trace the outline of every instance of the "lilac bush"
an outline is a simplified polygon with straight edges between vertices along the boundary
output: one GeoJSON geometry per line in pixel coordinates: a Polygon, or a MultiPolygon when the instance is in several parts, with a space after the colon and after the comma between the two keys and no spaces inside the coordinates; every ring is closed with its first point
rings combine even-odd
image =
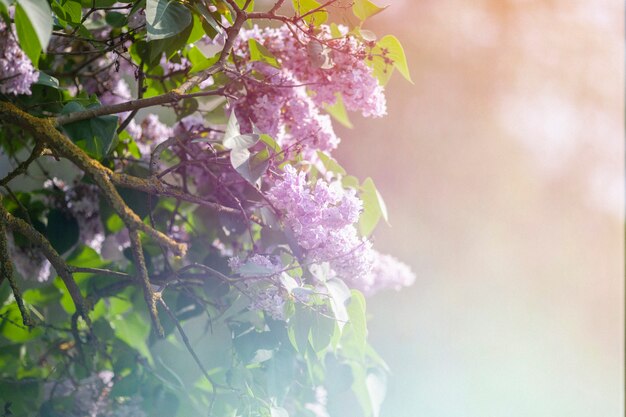
{"type": "Polygon", "coordinates": [[[361,26],[370,16],[383,10],[368,0],[356,0],[352,8],[357,24],[342,27],[325,21],[333,3],[294,2],[289,15],[282,14],[283,1],[257,11],[250,1],[179,2],[162,0],[122,3],[37,2],[26,4],[0,1],[0,149],[12,166],[0,183],[0,400],[6,414],[117,416],[127,415],[296,417],[377,416],[379,392],[387,367],[367,342],[365,295],[412,285],[416,277],[406,264],[373,248],[373,231],[388,212],[372,180],[351,177],[330,154],[341,143],[332,125],[337,121],[349,126],[348,111],[375,118],[386,115],[385,84],[395,67],[408,77],[404,55],[397,39],[388,35],[378,40],[361,26]],[[28,189],[18,179],[31,181],[28,189]]]}

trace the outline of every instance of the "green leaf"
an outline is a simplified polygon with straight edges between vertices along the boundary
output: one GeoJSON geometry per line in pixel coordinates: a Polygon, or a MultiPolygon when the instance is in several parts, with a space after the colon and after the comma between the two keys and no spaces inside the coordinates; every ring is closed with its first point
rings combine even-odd
{"type": "Polygon", "coordinates": [[[231,164],[236,171],[253,186],[259,186],[260,179],[266,172],[269,166],[269,158],[257,158],[257,155],[252,156],[249,150],[245,148],[236,148],[231,150],[230,157],[231,164]]]}
{"type": "Polygon", "coordinates": [[[58,288],[49,285],[41,288],[35,288],[27,290],[23,293],[23,300],[27,303],[36,305],[40,306],[54,302],[58,302],[62,295],[58,288]]]}
{"type": "Polygon", "coordinates": [[[68,1],[62,6],[66,14],[66,18],[68,18],[69,22],[77,24],[81,22],[82,16],[82,7],[80,2],[74,1],[68,1]]]}
{"type": "Polygon", "coordinates": [[[341,340],[341,344],[342,352],[349,358],[357,360],[361,360],[364,356],[366,347],[367,329],[365,309],[365,300],[363,295],[357,290],[351,290],[351,298],[347,308],[349,318],[348,322],[344,327],[341,340]]]}
{"type": "Polygon", "coordinates": [[[384,10],[388,6],[380,7],[368,0],[354,0],[352,8],[354,15],[364,22],[367,18],[374,16],[384,10]]]}
{"type": "Polygon", "coordinates": [[[393,68],[398,69],[405,79],[412,83],[413,83],[410,74],[404,50],[398,39],[392,35],[386,35],[380,40],[372,50],[374,57],[373,63],[374,73],[379,79],[379,80],[383,86],[391,75],[391,71],[387,70],[387,65],[383,57],[390,59],[393,63],[393,68]],[[376,56],[378,55],[382,55],[384,57],[376,56]]]}
{"type": "Polygon", "coordinates": [[[286,409],[285,409],[281,407],[273,407],[273,405],[270,409],[270,416],[273,417],[289,417],[289,414],[286,409]]]}
{"type": "MultiPolygon", "coordinates": [[[[0,14],[7,15],[7,19],[8,17],[8,10],[12,3],[12,1],[10,0],[0,0],[0,14]]],[[[2,17],[3,16],[0,16],[0,20],[2,17]]]]}
{"type": "Polygon", "coordinates": [[[314,322],[314,314],[309,307],[306,307],[299,303],[295,305],[295,314],[289,319],[288,328],[288,336],[294,348],[299,352],[303,354],[306,352],[309,342],[309,335],[314,322]]]}
{"type": "Polygon", "coordinates": [[[341,175],[345,175],[346,173],[345,169],[333,158],[322,151],[317,151],[317,155],[327,171],[337,174],[341,175]]]}
{"type": "Polygon", "coordinates": [[[349,317],[346,305],[351,296],[350,290],[342,280],[335,278],[331,278],[326,283],[330,298],[331,307],[340,330],[343,328],[349,317]]]}
{"type": "MultiPolygon", "coordinates": [[[[101,116],[64,125],[63,128],[70,138],[74,142],[91,156],[97,159],[100,159],[107,155],[114,147],[114,141],[118,120],[117,116],[111,115],[106,116],[101,116]]],[[[73,101],[65,105],[61,113],[66,114],[86,110],[83,106],[77,102],[73,101]]],[[[86,109],[97,107],[100,105],[91,105],[86,109]]]]}
{"type": "Polygon", "coordinates": [[[235,113],[233,110],[230,115],[226,126],[223,140],[226,141],[232,138],[240,135],[240,126],[235,113]]]}
{"type": "Polygon", "coordinates": [[[204,32],[212,39],[218,34],[223,32],[222,28],[217,23],[213,14],[210,12],[205,4],[200,1],[193,6],[195,11],[199,13],[202,18],[201,22],[204,32]]]}
{"type": "Polygon", "coordinates": [[[36,83],[36,84],[43,85],[54,88],[58,89],[59,87],[59,81],[55,78],[41,71],[39,71],[39,77],[36,83]]]}
{"type": "Polygon", "coordinates": [[[158,199],[145,192],[133,189],[121,187],[116,187],[118,192],[127,205],[141,218],[145,218],[156,206],[158,199]]]}
{"type": "Polygon", "coordinates": [[[344,176],[342,179],[342,184],[344,188],[353,188],[358,189],[360,186],[360,181],[356,177],[348,175],[349,176],[344,176]]]}
{"type": "Polygon", "coordinates": [[[372,179],[368,177],[361,186],[361,198],[363,202],[363,211],[359,220],[359,228],[363,236],[368,236],[375,228],[381,218],[388,222],[388,216],[386,206],[372,179]]]}
{"type": "Polygon", "coordinates": [[[336,93],[336,102],[332,105],[326,105],[324,108],[331,116],[341,124],[348,128],[353,128],[353,126],[349,119],[343,100],[341,93],[336,93]]]}
{"type": "Polygon", "coordinates": [[[282,150],[281,146],[269,135],[265,134],[260,134],[260,139],[263,143],[267,145],[269,149],[270,149],[276,153],[280,153],[282,150]]]}
{"type": "Polygon", "coordinates": [[[215,63],[216,63],[219,58],[219,54],[214,55],[213,57],[208,58],[204,55],[200,49],[195,46],[191,48],[187,54],[187,57],[192,64],[192,66],[189,71],[190,74],[196,73],[204,70],[208,68],[215,63]]]}
{"type": "MultiPolygon", "coordinates": [[[[322,4],[314,0],[292,0],[293,7],[296,12],[298,16],[303,16],[312,11],[320,7],[322,4]]],[[[328,17],[328,13],[324,10],[320,10],[310,14],[303,18],[305,22],[311,25],[313,24],[318,26],[322,24],[326,21],[328,17]]]]}
{"type": "Polygon", "coordinates": [[[127,19],[126,15],[118,12],[112,11],[106,12],[105,21],[113,27],[119,28],[122,27],[127,23],[127,19]]]}
{"type": "Polygon", "coordinates": [[[230,137],[224,137],[223,144],[225,148],[233,150],[238,149],[247,149],[253,146],[258,142],[259,138],[259,134],[243,134],[230,137]]]}
{"type": "Polygon", "coordinates": [[[0,318],[0,333],[8,340],[19,343],[27,341],[37,337],[41,335],[44,330],[40,327],[29,329],[22,326],[22,318],[16,303],[14,302],[1,310],[2,315],[0,318]]]}
{"type": "Polygon", "coordinates": [[[68,256],[67,260],[68,264],[79,265],[82,267],[95,268],[103,267],[106,263],[95,250],[87,246],[79,246],[68,256]]]}
{"type": "Polygon", "coordinates": [[[313,324],[310,331],[309,341],[314,350],[319,353],[325,349],[330,344],[336,325],[336,321],[331,318],[319,313],[314,313],[313,324]]]}
{"type": "Polygon", "coordinates": [[[261,44],[252,38],[248,40],[249,51],[251,59],[255,61],[259,61],[267,63],[267,64],[276,68],[280,68],[281,67],[278,61],[274,55],[261,44]]]}
{"type": "Polygon", "coordinates": [[[180,33],[192,23],[192,16],[190,11],[182,4],[174,0],[146,0],[147,39],[152,40],[168,38],[180,33]]]}
{"type": "Polygon", "coordinates": [[[79,236],[79,226],[77,220],[66,212],[56,209],[49,210],[47,221],[46,236],[55,250],[60,254],[64,254],[77,243],[79,236]]]}
{"type": "Polygon", "coordinates": [[[374,417],[372,407],[372,403],[366,383],[367,374],[365,368],[359,364],[353,363],[351,367],[354,379],[351,388],[363,412],[364,416],[369,417],[374,417]]]}
{"type": "Polygon", "coordinates": [[[112,326],[114,329],[116,337],[123,341],[142,355],[147,358],[150,364],[154,364],[152,356],[147,344],[146,341],[150,331],[150,327],[142,318],[138,313],[134,312],[123,317],[120,316],[111,322],[112,326]]]}
{"type": "Polygon", "coordinates": [[[374,368],[368,373],[365,381],[371,404],[372,414],[373,417],[379,417],[382,404],[386,394],[387,382],[387,375],[382,371],[374,368]]]}
{"type": "Polygon", "coordinates": [[[16,5],[15,12],[15,23],[21,48],[31,60],[36,67],[38,64],[40,52],[45,51],[48,45],[51,36],[53,23],[52,12],[48,3],[46,0],[19,0],[16,5]]]}

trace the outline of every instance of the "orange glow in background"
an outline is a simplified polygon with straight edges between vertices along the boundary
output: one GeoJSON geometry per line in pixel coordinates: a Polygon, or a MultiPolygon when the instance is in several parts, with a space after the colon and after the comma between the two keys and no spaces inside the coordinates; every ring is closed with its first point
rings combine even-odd
{"type": "Polygon", "coordinates": [[[355,130],[337,128],[343,141],[335,155],[349,172],[362,178],[373,176],[389,207],[391,228],[381,224],[375,234],[375,247],[412,265],[419,278],[413,288],[374,296],[369,302],[371,341],[388,363],[392,371],[381,417],[618,417],[624,414],[624,344],[623,197],[624,135],[623,4],[615,1],[450,0],[390,1],[390,8],[365,26],[379,34],[393,33],[403,42],[415,84],[410,86],[397,72],[388,86],[389,116],[378,121],[352,116],[355,130]]]}

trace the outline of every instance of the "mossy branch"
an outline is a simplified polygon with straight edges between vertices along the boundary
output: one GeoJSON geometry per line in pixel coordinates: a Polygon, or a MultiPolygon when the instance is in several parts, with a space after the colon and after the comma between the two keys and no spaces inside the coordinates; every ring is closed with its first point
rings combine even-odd
{"type": "Polygon", "coordinates": [[[0,223],[2,223],[2,229],[7,228],[22,235],[26,238],[39,249],[52,265],[64,283],[75,305],[76,309],[86,322],[90,323],[88,315],[89,309],[71,272],[67,264],[45,237],[32,226],[23,220],[10,214],[2,204],[0,198],[0,223]]]}
{"type": "Polygon", "coordinates": [[[160,294],[155,293],[152,289],[148,274],[142,247],[138,230],[132,229],[129,232],[132,253],[135,260],[136,275],[143,288],[144,296],[155,331],[159,337],[164,337],[164,330],[158,317],[158,313],[156,304],[158,299],[160,298],[160,294]]]}
{"type": "MultiPolygon", "coordinates": [[[[13,265],[10,259],[7,237],[7,229],[4,222],[0,221],[0,285],[6,279],[10,285],[16,302],[21,315],[23,324],[29,327],[33,326],[33,322],[26,308],[25,307],[21,293],[13,274],[13,265]]],[[[0,199],[0,205],[1,203],[1,197],[0,199]]]]}
{"type": "Polygon", "coordinates": [[[86,173],[90,175],[101,190],[104,196],[129,229],[136,229],[145,233],[160,244],[170,249],[176,255],[183,256],[187,249],[185,244],[178,243],[173,239],[144,223],[139,216],[128,207],[117,191],[111,179],[113,172],[88,155],[68,138],[56,129],[54,119],[44,119],[35,117],[23,111],[10,103],[0,102],[0,120],[21,127],[33,135],[36,140],[44,143],[59,155],[69,160],[86,173]]]}

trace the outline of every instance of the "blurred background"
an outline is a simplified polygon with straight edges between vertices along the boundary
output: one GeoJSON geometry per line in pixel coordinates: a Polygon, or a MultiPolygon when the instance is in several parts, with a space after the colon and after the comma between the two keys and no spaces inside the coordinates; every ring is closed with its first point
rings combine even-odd
{"type": "Polygon", "coordinates": [[[623,211],[624,189],[624,46],[623,1],[539,0],[386,0],[390,7],[365,26],[380,35],[391,33],[403,41],[415,84],[411,85],[396,72],[388,87],[389,117],[379,120],[353,118],[355,130],[338,129],[343,141],[335,156],[354,176],[373,176],[389,207],[391,227],[380,226],[375,235],[375,246],[411,264],[419,279],[411,289],[375,295],[369,302],[371,340],[393,370],[381,417],[618,417],[624,415],[624,220],[623,211]]]}

